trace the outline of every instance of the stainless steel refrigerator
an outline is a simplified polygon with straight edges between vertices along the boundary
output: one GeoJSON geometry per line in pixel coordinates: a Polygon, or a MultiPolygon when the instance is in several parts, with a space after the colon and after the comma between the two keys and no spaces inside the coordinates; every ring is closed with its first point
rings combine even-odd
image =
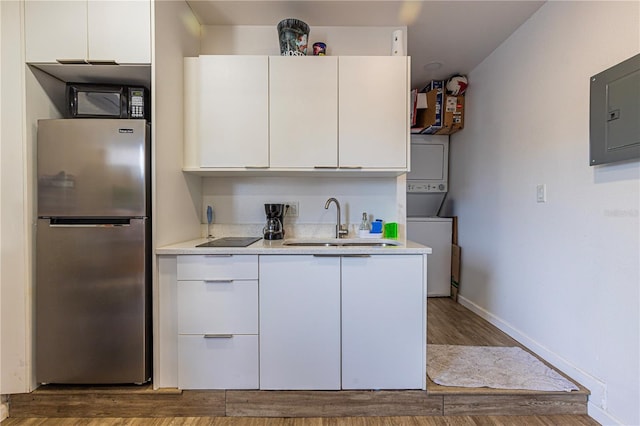
{"type": "Polygon", "coordinates": [[[151,377],[150,232],[150,156],[149,127],[145,120],[119,119],[60,119],[38,121],[37,136],[37,207],[38,217],[36,235],[36,379],[38,383],[89,384],[144,383],[151,377]]]}

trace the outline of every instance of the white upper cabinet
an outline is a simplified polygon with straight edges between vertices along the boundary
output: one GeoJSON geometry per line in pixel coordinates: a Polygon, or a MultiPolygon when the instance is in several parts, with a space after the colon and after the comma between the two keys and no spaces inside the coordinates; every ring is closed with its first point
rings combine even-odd
{"type": "Polygon", "coordinates": [[[200,168],[267,168],[269,164],[269,111],[268,56],[206,55],[199,58],[200,67],[199,82],[200,91],[198,112],[199,116],[200,168]]]}
{"type": "Polygon", "coordinates": [[[87,58],[87,2],[81,1],[35,1],[27,0],[25,4],[25,24],[26,62],[55,62],[59,60],[83,60],[87,58]]]}
{"type": "Polygon", "coordinates": [[[89,61],[114,59],[118,63],[151,63],[151,44],[150,40],[151,28],[151,5],[150,0],[110,0],[108,1],[89,1],[88,14],[88,57],[89,61]]]}
{"type": "Polygon", "coordinates": [[[400,56],[352,57],[343,55],[339,60],[339,167],[407,169],[407,148],[409,140],[408,84],[408,57],[400,56]]]}
{"type": "Polygon", "coordinates": [[[269,57],[270,107],[270,168],[293,168],[338,167],[337,141],[338,125],[337,107],[338,103],[338,57],[320,56],[296,57],[269,57]]]}
{"type": "Polygon", "coordinates": [[[302,171],[338,172],[354,170],[399,174],[406,172],[409,141],[408,95],[409,57],[378,56],[374,57],[303,57],[220,55],[201,55],[197,61],[198,73],[186,72],[186,87],[190,87],[195,95],[186,100],[189,110],[193,110],[198,118],[197,131],[186,132],[185,151],[190,153],[184,164],[185,170],[205,173],[265,169],[270,173],[289,170],[302,171]],[[199,73],[196,88],[188,79],[199,73]]]}
{"type": "Polygon", "coordinates": [[[151,0],[52,1],[26,0],[25,8],[26,61],[30,63],[80,62],[115,62],[121,64],[149,64],[151,60],[151,0]]]}

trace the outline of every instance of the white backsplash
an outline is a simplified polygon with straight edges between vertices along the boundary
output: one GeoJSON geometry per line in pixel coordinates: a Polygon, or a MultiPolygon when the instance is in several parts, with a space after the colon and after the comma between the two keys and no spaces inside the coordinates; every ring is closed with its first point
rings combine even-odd
{"type": "MultiPolygon", "coordinates": [[[[335,236],[335,224],[329,224],[324,223],[320,224],[285,225],[285,238],[331,238],[335,236]]],[[[211,225],[211,233],[214,238],[233,236],[262,236],[264,224],[231,224],[215,223],[211,225]]],[[[354,224],[349,227],[349,238],[353,238],[357,237],[357,225],[354,224]]],[[[201,235],[203,238],[207,237],[208,228],[205,224],[201,226],[201,235]]]]}
{"type": "Polygon", "coordinates": [[[207,178],[203,179],[202,223],[206,223],[206,207],[212,205],[214,213],[214,223],[231,224],[262,224],[265,219],[264,203],[277,203],[298,202],[299,213],[297,217],[286,216],[284,226],[308,224],[336,224],[336,206],[332,204],[328,209],[324,208],[326,200],[331,197],[337,198],[341,205],[341,223],[351,225],[359,225],[363,211],[369,215],[370,220],[381,219],[385,221],[404,222],[404,204],[404,188],[404,179],[399,185],[396,178],[329,178],[307,177],[286,178],[276,177],[236,177],[232,178],[207,178]],[[398,190],[402,191],[402,201],[398,200],[398,190]]]}

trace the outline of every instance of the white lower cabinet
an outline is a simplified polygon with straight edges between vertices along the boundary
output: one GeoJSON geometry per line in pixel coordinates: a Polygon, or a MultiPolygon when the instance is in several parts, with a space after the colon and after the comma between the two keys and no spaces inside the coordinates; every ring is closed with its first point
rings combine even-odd
{"type": "Polygon", "coordinates": [[[342,389],[423,389],[425,377],[425,346],[426,327],[423,307],[425,303],[423,257],[419,255],[380,255],[363,258],[342,257],[342,389]]]}
{"type": "Polygon", "coordinates": [[[340,257],[317,257],[310,255],[275,255],[271,256],[260,256],[260,389],[279,389],[300,390],[304,389],[327,390],[340,390],[340,257]]]}
{"type": "Polygon", "coordinates": [[[303,255],[285,256],[260,256],[260,389],[426,389],[426,260],[424,255],[344,255],[335,257],[303,255]]]}
{"type": "Polygon", "coordinates": [[[258,389],[258,376],[258,257],[254,255],[224,256],[186,256],[178,256],[177,265],[178,345],[178,388],[183,389],[258,389]]]}
{"type": "Polygon", "coordinates": [[[335,390],[344,389],[426,389],[426,254],[370,255],[302,255],[239,255],[220,257],[185,255],[177,256],[178,388],[185,389],[335,390]]]}

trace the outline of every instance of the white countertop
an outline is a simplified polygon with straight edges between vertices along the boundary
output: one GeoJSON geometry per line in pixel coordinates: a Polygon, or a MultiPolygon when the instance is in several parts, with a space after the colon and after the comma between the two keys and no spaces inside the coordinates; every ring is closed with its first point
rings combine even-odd
{"type": "Polygon", "coordinates": [[[335,254],[339,255],[358,254],[432,254],[431,248],[409,240],[404,244],[397,246],[301,246],[282,245],[284,240],[260,240],[246,247],[195,247],[210,240],[201,238],[156,248],[155,253],[159,255],[200,255],[223,254],[256,254],[260,255],[271,254],[335,254]]]}

